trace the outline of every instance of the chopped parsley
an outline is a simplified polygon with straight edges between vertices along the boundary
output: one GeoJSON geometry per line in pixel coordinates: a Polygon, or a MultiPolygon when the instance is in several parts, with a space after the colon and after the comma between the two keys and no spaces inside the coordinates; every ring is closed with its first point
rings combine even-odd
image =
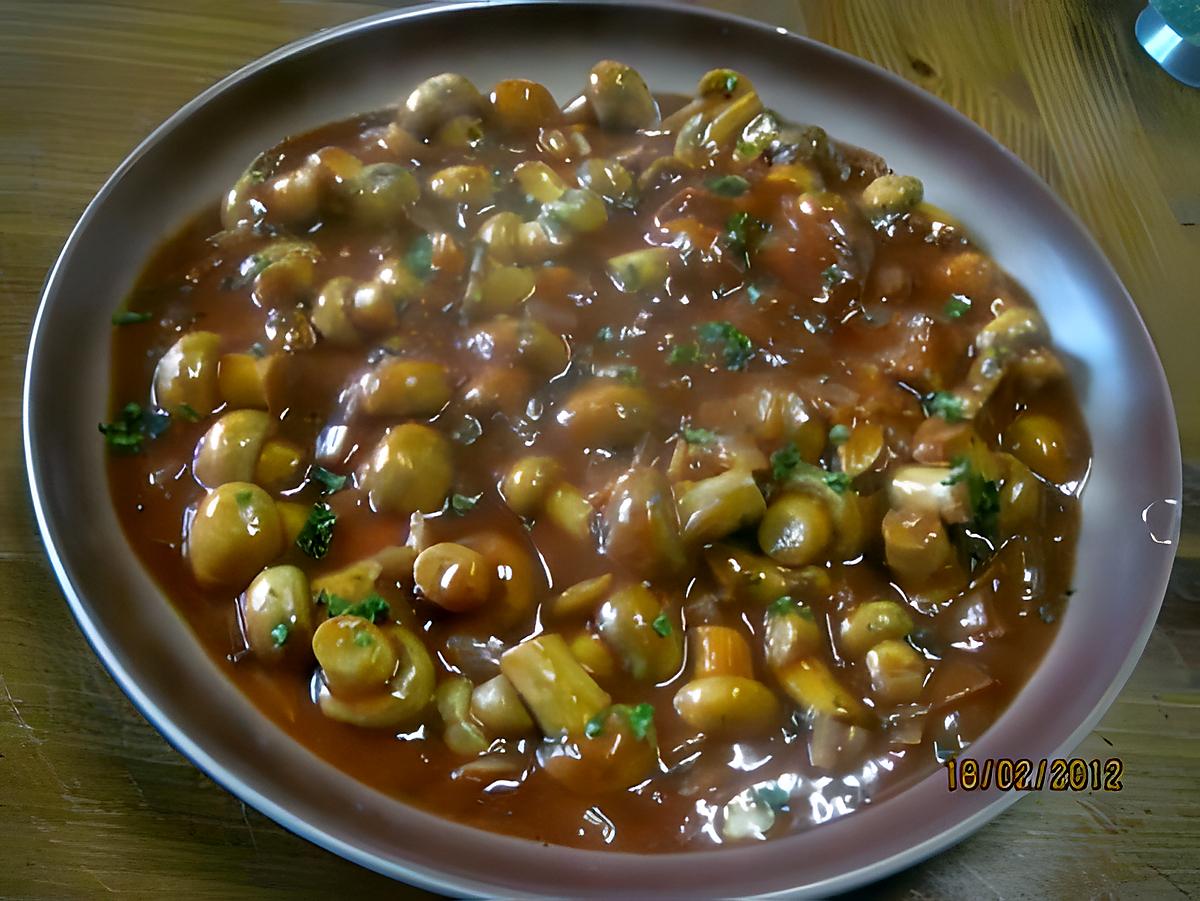
{"type": "Polygon", "coordinates": [[[782,482],[803,462],[798,449],[794,442],[789,442],[771,455],[770,460],[774,481],[782,482]]]}
{"type": "Polygon", "coordinates": [[[668,637],[672,632],[672,626],[669,618],[665,612],[658,615],[652,622],[652,629],[661,637],[668,637]]]}
{"type": "Polygon", "coordinates": [[[322,495],[329,495],[342,490],[348,482],[348,476],[335,473],[319,465],[313,465],[309,472],[309,478],[320,485],[322,495]]]}
{"type": "Polygon", "coordinates": [[[234,494],[235,501],[240,510],[244,512],[249,508],[253,500],[253,491],[250,489],[243,489],[234,494]]]}
{"type": "Polygon", "coordinates": [[[473,496],[469,496],[455,493],[451,497],[449,503],[450,508],[456,515],[464,515],[474,509],[481,497],[482,493],[473,496]]]}
{"type": "Polygon", "coordinates": [[[950,392],[938,391],[922,397],[922,406],[927,417],[938,416],[949,422],[959,422],[966,419],[962,399],[950,392]]]}
{"type": "Polygon", "coordinates": [[[153,319],[153,314],[146,312],[127,311],[115,312],[111,319],[113,326],[119,326],[143,323],[153,319]]]}
{"type": "Polygon", "coordinates": [[[834,491],[839,494],[843,494],[850,486],[851,478],[846,472],[830,472],[823,476],[824,483],[834,491]]]}
{"type": "Polygon", "coordinates": [[[276,648],[282,647],[288,639],[290,631],[289,626],[285,623],[278,623],[270,632],[273,643],[276,648]]]}
{"type": "Polygon", "coordinates": [[[726,93],[732,93],[737,87],[739,83],[739,76],[735,73],[729,73],[724,80],[724,88],[726,93]]]}
{"type": "Polygon", "coordinates": [[[724,237],[725,246],[734,254],[739,257],[747,268],[749,267],[749,254],[754,251],[764,235],[769,231],[769,225],[741,210],[727,219],[724,237]]]}
{"type": "Polygon", "coordinates": [[[410,245],[405,255],[405,263],[408,269],[415,275],[423,279],[429,278],[433,270],[433,248],[432,237],[426,233],[416,237],[410,245]]]}
{"type": "Polygon", "coordinates": [[[338,595],[326,592],[322,590],[318,596],[317,603],[325,605],[330,617],[345,615],[360,617],[374,623],[387,616],[390,612],[390,606],[386,600],[377,593],[372,593],[358,603],[352,603],[338,595]]]}
{"type": "Polygon", "coordinates": [[[585,727],[585,735],[589,738],[596,738],[603,735],[606,721],[614,715],[624,718],[629,727],[630,731],[637,740],[646,740],[653,730],[654,706],[644,702],[633,706],[622,704],[613,705],[603,710],[588,721],[585,727]]]}
{"type": "Polygon", "coordinates": [[[135,402],[124,405],[114,422],[98,424],[99,431],[104,435],[109,449],[115,453],[132,454],[140,452],[146,439],[156,439],[168,429],[170,424],[170,417],[167,413],[143,408],[140,404],[135,402]]]}
{"type": "Polygon", "coordinates": [[[774,601],[769,605],[767,610],[768,614],[773,616],[780,615],[799,609],[798,603],[789,595],[783,595],[774,601]]]}
{"type": "Polygon", "coordinates": [[[198,422],[202,418],[198,411],[189,404],[185,402],[178,405],[177,410],[178,414],[186,420],[193,423],[198,422]]]}
{"type": "Polygon", "coordinates": [[[747,297],[752,305],[757,304],[762,295],[761,289],[753,283],[749,283],[745,287],[747,297]]]}
{"type": "Polygon", "coordinates": [[[682,432],[682,436],[687,444],[706,445],[714,443],[717,438],[716,432],[708,429],[700,428],[685,427],[682,432]]]}
{"type": "Polygon", "coordinates": [[[944,309],[945,316],[950,319],[958,319],[965,315],[971,308],[971,300],[964,295],[955,293],[951,295],[950,299],[946,302],[944,309]]]}
{"type": "Polygon", "coordinates": [[[241,290],[246,288],[254,282],[258,275],[271,265],[272,261],[268,255],[261,253],[254,253],[239,265],[237,274],[223,281],[221,287],[225,290],[241,290]]]}
{"type": "Polygon", "coordinates": [[[354,637],[354,643],[360,647],[370,647],[375,641],[369,631],[362,630],[357,632],[354,637]]]}
{"type": "Polygon", "coordinates": [[[828,291],[849,280],[850,276],[843,268],[834,263],[821,272],[821,276],[822,284],[825,290],[828,291]]]}
{"type": "Polygon", "coordinates": [[[728,174],[708,179],[705,183],[705,187],[714,194],[725,197],[738,197],[744,194],[749,188],[749,183],[744,177],[734,174],[728,174]]]}
{"type": "Polygon", "coordinates": [[[314,559],[321,559],[327,554],[332,543],[334,526],[337,518],[331,507],[322,501],[314,504],[306,521],[296,539],[296,546],[308,556],[314,559]]]}
{"type": "Polygon", "coordinates": [[[836,424],[829,431],[829,440],[831,444],[838,445],[844,444],[850,438],[851,430],[845,424],[836,424]]]}
{"type": "Polygon", "coordinates": [[[732,370],[742,370],[754,354],[754,346],[750,338],[728,321],[710,321],[696,327],[697,334],[702,344],[720,348],[723,355],[725,368],[732,370]]]}
{"type": "Polygon", "coordinates": [[[971,518],[969,525],[973,531],[989,540],[996,539],[1000,504],[999,493],[1000,485],[998,481],[985,479],[982,474],[971,465],[967,458],[958,458],[953,462],[950,476],[943,483],[951,486],[965,481],[967,488],[971,518]]]}
{"type": "Polygon", "coordinates": [[[265,346],[260,342],[253,342],[248,349],[249,355],[255,358],[260,359],[266,356],[267,351],[265,346]]]}
{"type": "Polygon", "coordinates": [[[700,357],[699,345],[693,342],[683,344],[679,344],[672,347],[667,358],[669,364],[674,365],[683,365],[693,363],[698,361],[700,357]]]}
{"type": "Polygon", "coordinates": [[[608,325],[602,327],[597,331],[596,340],[600,342],[612,342],[615,338],[615,332],[612,326],[608,325]]]}
{"type": "Polygon", "coordinates": [[[757,785],[752,790],[752,796],[758,801],[777,811],[784,808],[790,800],[790,794],[776,782],[772,781],[757,785]]]}

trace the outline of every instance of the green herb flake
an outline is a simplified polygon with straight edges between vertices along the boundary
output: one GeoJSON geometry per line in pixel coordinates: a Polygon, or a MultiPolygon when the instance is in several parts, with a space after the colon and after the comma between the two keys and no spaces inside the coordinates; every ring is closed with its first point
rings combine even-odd
{"type": "Polygon", "coordinates": [[[658,615],[652,622],[652,629],[661,637],[668,637],[672,632],[672,626],[669,618],[665,612],[658,615]]]}
{"type": "Polygon", "coordinates": [[[616,339],[615,331],[612,326],[607,325],[602,327],[597,331],[596,340],[600,342],[610,342],[616,339]]]}
{"type": "Polygon", "coordinates": [[[473,496],[469,496],[455,493],[451,497],[449,503],[450,508],[456,515],[464,515],[475,508],[482,496],[482,493],[473,496]]]}
{"type": "Polygon", "coordinates": [[[769,615],[774,616],[781,615],[797,609],[797,603],[790,595],[783,595],[775,600],[768,606],[767,611],[769,615]]]}
{"type": "Polygon", "coordinates": [[[724,84],[725,93],[731,93],[736,90],[739,83],[739,76],[735,73],[730,73],[725,77],[724,84]]]}
{"type": "Polygon", "coordinates": [[[803,462],[798,449],[794,442],[788,442],[787,444],[772,454],[770,460],[772,468],[772,476],[776,482],[782,482],[803,462]]]}
{"type": "Polygon", "coordinates": [[[111,321],[114,326],[120,326],[143,323],[149,321],[153,318],[153,314],[146,312],[127,311],[118,312],[113,314],[111,321]]]}
{"type": "Polygon", "coordinates": [[[753,797],[758,801],[776,811],[783,809],[788,803],[790,799],[790,794],[775,781],[758,784],[752,790],[753,797]]]}
{"type": "Polygon", "coordinates": [[[834,491],[839,494],[843,494],[849,489],[851,480],[849,475],[844,472],[830,472],[823,476],[824,483],[834,491]]]}
{"type": "Polygon", "coordinates": [[[750,338],[728,321],[712,321],[698,325],[696,331],[701,343],[721,350],[725,367],[730,370],[739,370],[744,368],[754,354],[754,345],[750,338]]]}
{"type": "Polygon", "coordinates": [[[705,180],[705,187],[713,193],[720,196],[733,198],[741,196],[749,190],[750,184],[744,177],[734,174],[728,174],[705,180]]]}
{"type": "Polygon", "coordinates": [[[667,360],[670,365],[684,365],[694,363],[698,361],[700,357],[700,353],[699,346],[694,342],[684,343],[673,346],[668,354],[667,360]]]}
{"type": "Polygon", "coordinates": [[[599,737],[603,734],[604,723],[610,711],[607,708],[587,721],[584,731],[586,737],[592,739],[599,737]]]}
{"type": "Polygon", "coordinates": [[[846,425],[838,424],[832,427],[829,432],[829,442],[835,446],[843,444],[850,439],[851,430],[846,425]]]}
{"type": "Polygon", "coordinates": [[[330,617],[345,615],[360,617],[374,623],[390,614],[390,606],[386,600],[376,593],[372,593],[362,601],[354,604],[338,595],[321,591],[317,599],[317,603],[325,605],[330,617]]]}
{"type": "Polygon", "coordinates": [[[114,422],[98,424],[99,430],[103,435],[111,452],[123,454],[135,454],[141,451],[145,440],[159,438],[170,426],[170,417],[167,413],[146,409],[136,402],[124,405],[114,422]]]}
{"type": "Polygon", "coordinates": [[[740,139],[736,142],[735,151],[737,156],[743,158],[752,158],[758,155],[762,149],[756,143],[742,139],[740,139]]]}
{"type": "Polygon", "coordinates": [[[348,481],[348,476],[335,473],[319,465],[314,465],[309,469],[309,479],[321,486],[321,494],[326,495],[333,494],[343,489],[348,481]]]}
{"type": "Polygon", "coordinates": [[[237,505],[242,512],[247,511],[253,500],[253,491],[249,489],[245,489],[235,493],[234,497],[237,505]]]}
{"type": "Polygon", "coordinates": [[[289,626],[285,623],[278,623],[270,632],[273,643],[276,648],[282,647],[287,641],[289,636],[290,630],[289,626]]]}
{"type": "Polygon", "coordinates": [[[922,400],[922,405],[927,417],[938,416],[949,422],[963,422],[966,418],[962,399],[950,392],[938,391],[925,396],[922,400]]]}
{"type": "Polygon", "coordinates": [[[944,485],[951,486],[966,482],[968,499],[971,516],[968,525],[972,531],[990,540],[994,540],[997,534],[998,519],[1000,510],[1000,482],[986,479],[973,467],[967,458],[959,457],[953,461],[950,475],[942,481],[944,485]]]}
{"type": "Polygon", "coordinates": [[[761,289],[757,285],[750,283],[744,287],[749,301],[752,305],[757,304],[762,295],[761,289]]]}
{"type": "Polygon", "coordinates": [[[769,230],[769,225],[741,210],[727,219],[724,237],[725,246],[734,254],[739,257],[745,266],[749,268],[749,256],[757,247],[761,240],[769,230]]]}
{"type": "Polygon", "coordinates": [[[331,507],[322,501],[314,504],[305,523],[296,539],[296,546],[305,554],[314,559],[320,559],[327,555],[332,542],[334,526],[337,518],[331,507]]]}
{"type": "Polygon", "coordinates": [[[187,403],[181,403],[177,408],[178,414],[184,419],[192,423],[199,422],[202,417],[196,409],[187,403]]]}
{"type": "Polygon", "coordinates": [[[950,298],[946,303],[944,309],[944,313],[947,318],[954,320],[961,318],[971,309],[971,302],[969,298],[961,294],[951,294],[950,298]]]}
{"type": "Polygon", "coordinates": [[[654,708],[651,704],[643,702],[628,709],[627,718],[630,728],[635,738],[639,740],[646,740],[653,726],[654,714],[654,708]]]}
{"type": "Polygon", "coordinates": [[[682,431],[682,436],[686,443],[694,445],[709,445],[716,442],[718,435],[710,429],[686,427],[682,431]]]}
{"type": "Polygon", "coordinates": [[[433,271],[433,244],[431,235],[425,233],[414,239],[405,255],[405,263],[407,267],[414,275],[423,279],[428,279],[433,271]]]}
{"type": "Polygon", "coordinates": [[[843,268],[836,264],[833,264],[822,271],[821,276],[822,284],[825,290],[829,291],[849,280],[850,276],[843,268]]]}
{"type": "Polygon", "coordinates": [[[225,280],[220,287],[226,290],[242,290],[250,286],[261,273],[272,264],[272,260],[268,255],[261,253],[255,253],[248,257],[240,264],[236,275],[225,280]]]}
{"type": "Polygon", "coordinates": [[[374,643],[374,639],[370,633],[364,630],[361,630],[356,633],[354,637],[354,643],[360,647],[369,647],[374,643]]]}
{"type": "Polygon", "coordinates": [[[260,359],[266,356],[267,350],[265,346],[260,342],[253,342],[248,349],[249,355],[257,359],[260,359]]]}

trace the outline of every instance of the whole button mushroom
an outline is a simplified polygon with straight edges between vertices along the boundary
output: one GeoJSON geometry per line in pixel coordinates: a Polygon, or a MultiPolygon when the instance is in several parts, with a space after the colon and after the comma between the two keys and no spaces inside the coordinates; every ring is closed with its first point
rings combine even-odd
{"type": "Polygon", "coordinates": [[[426,599],[451,612],[463,612],[480,607],[489,599],[495,585],[495,574],[485,557],[475,550],[452,542],[441,542],[425,549],[417,556],[414,567],[414,580],[417,589],[426,599]]]}
{"type": "Polygon", "coordinates": [[[678,714],[692,727],[707,735],[742,736],[763,731],[768,728],[779,718],[781,707],[776,697],[764,684],[753,678],[750,649],[746,641],[738,631],[724,626],[699,626],[691,630],[694,656],[696,660],[693,680],[683,686],[675,695],[674,706],[678,714]]]}
{"type": "Polygon", "coordinates": [[[370,454],[360,480],[373,509],[380,512],[407,514],[418,512],[430,513],[440,509],[450,489],[453,476],[450,445],[440,433],[429,427],[412,423],[406,423],[388,430],[370,454]]]}
{"type": "Polygon", "coordinates": [[[209,491],[199,503],[188,525],[185,548],[195,578],[203,587],[244,587],[261,570],[282,552],[284,543],[281,522],[274,501],[262,488],[248,482],[230,482],[209,491]]]}
{"type": "Polygon", "coordinates": [[[205,331],[184,333],[163,355],[154,369],[154,400],[158,406],[173,413],[188,407],[201,417],[209,415],[220,403],[218,372],[221,339],[216,333],[205,331]]]}

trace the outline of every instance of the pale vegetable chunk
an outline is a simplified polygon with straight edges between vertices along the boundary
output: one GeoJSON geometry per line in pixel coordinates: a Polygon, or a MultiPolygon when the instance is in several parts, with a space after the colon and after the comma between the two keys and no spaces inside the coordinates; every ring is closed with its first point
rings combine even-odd
{"type": "Polygon", "coordinates": [[[918,205],[923,200],[924,192],[922,181],[912,176],[889,174],[877,177],[863,192],[863,203],[869,214],[875,217],[885,217],[906,213],[918,205]]]}
{"type": "Polygon", "coordinates": [[[585,445],[618,447],[632,445],[644,435],[653,422],[653,407],[648,393],[642,388],[613,379],[596,379],[573,392],[563,404],[557,418],[576,440],[585,445]]]}
{"type": "Polygon", "coordinates": [[[635,467],[620,476],[614,484],[603,517],[603,552],[619,566],[640,578],[651,578],[673,575],[683,570],[686,560],[674,495],[670,484],[662,473],[649,467],[635,467]]]}
{"type": "Polygon", "coordinates": [[[562,637],[551,633],[527,640],[506,652],[501,659],[501,669],[532,713],[542,733],[548,737],[581,736],[589,720],[611,703],[611,699],[577,662],[562,637]]]}
{"type": "Polygon", "coordinates": [[[209,491],[200,501],[188,525],[186,540],[186,554],[196,580],[205,587],[234,587],[240,589],[248,584],[255,575],[283,551],[283,540],[281,522],[273,500],[259,486],[244,482],[230,482],[209,491]]]}
{"type": "Polygon", "coordinates": [[[388,430],[369,456],[360,478],[360,485],[367,492],[372,508],[384,512],[433,512],[440,508],[449,492],[453,476],[450,445],[436,430],[417,424],[407,423],[388,430]]]}
{"type": "Polygon", "coordinates": [[[1065,432],[1060,424],[1052,418],[1041,414],[1025,413],[1020,416],[1004,431],[1004,443],[1016,458],[1034,472],[1053,483],[1060,484],[1070,480],[1073,468],[1065,432]]]}
{"type": "Polygon", "coordinates": [[[370,415],[400,417],[431,416],[443,408],[450,400],[451,391],[445,366],[436,362],[390,358],[372,369],[361,380],[364,408],[370,415]]]}
{"type": "Polygon", "coordinates": [[[615,131],[631,131],[650,128],[659,121],[658,108],[649,89],[639,73],[623,63],[607,60],[596,64],[589,74],[586,95],[601,127],[615,131]]]}
{"type": "Polygon", "coordinates": [[[920,696],[929,668],[924,658],[905,642],[894,639],[889,639],[881,642],[867,652],[865,662],[871,677],[872,688],[879,700],[887,704],[914,703],[920,696]]]}
{"type": "Polygon", "coordinates": [[[678,497],[678,512],[685,541],[694,544],[703,544],[718,540],[744,527],[758,522],[766,512],[766,503],[751,471],[735,469],[695,483],[678,497]]]}
{"type": "Polygon", "coordinates": [[[255,470],[271,425],[270,417],[266,413],[256,410],[235,410],[223,415],[211,426],[198,443],[193,460],[193,473],[197,481],[205,487],[213,488],[228,482],[255,482],[255,470]]]}
{"type": "Polygon", "coordinates": [[[200,416],[208,416],[220,403],[218,373],[221,339],[217,333],[206,331],[184,333],[160,358],[154,373],[154,400],[158,406],[173,413],[189,408],[200,416]]]}
{"type": "Polygon", "coordinates": [[[313,650],[321,667],[326,689],[319,697],[320,709],[329,718],[368,728],[398,728],[415,723],[434,698],[435,674],[432,659],[419,637],[409,630],[393,624],[377,626],[362,617],[343,615],[328,619],[318,627],[313,639],[313,650]]]}
{"type": "Polygon", "coordinates": [[[514,463],[502,481],[501,492],[508,506],[518,515],[524,517],[532,517],[538,512],[552,487],[557,483],[561,476],[561,468],[557,461],[548,456],[527,456],[519,459],[514,463]]]}
{"type": "Polygon", "coordinates": [[[840,645],[845,654],[853,658],[860,658],[873,646],[884,640],[902,638],[913,630],[914,624],[911,614],[896,601],[870,601],[856,606],[842,622],[839,638],[840,645]]]}
{"type": "Polygon", "coordinates": [[[313,607],[308,580],[303,571],[294,566],[284,565],[266,568],[252,581],[242,597],[240,605],[245,637],[248,645],[255,655],[267,661],[276,661],[291,653],[306,654],[310,651],[313,631],[313,607]]]}
{"type": "Polygon", "coordinates": [[[470,703],[470,712],[490,736],[516,738],[535,732],[535,725],[511,681],[505,675],[500,674],[474,688],[470,703]]]}
{"type": "Polygon", "coordinates": [[[679,671],[683,655],[683,635],[676,618],[669,613],[656,595],[642,584],[634,584],[618,590],[602,606],[597,617],[600,636],[608,643],[622,660],[626,669],[634,679],[656,683],[664,681],[679,671]]]}
{"type": "Polygon", "coordinates": [[[451,612],[464,612],[477,608],[486,603],[494,588],[495,576],[483,555],[465,546],[449,542],[443,542],[425,549],[417,556],[414,567],[414,580],[417,589],[426,599],[451,612]]]}
{"type": "Polygon", "coordinates": [[[758,542],[763,551],[774,560],[788,566],[804,566],[817,562],[829,546],[833,533],[833,522],[826,506],[811,496],[797,494],[782,496],[769,505],[758,527],[758,542]]]}

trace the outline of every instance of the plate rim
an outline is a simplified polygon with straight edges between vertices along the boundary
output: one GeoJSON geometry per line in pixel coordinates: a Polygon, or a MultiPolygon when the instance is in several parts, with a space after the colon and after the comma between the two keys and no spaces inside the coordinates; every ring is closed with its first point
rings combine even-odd
{"type": "MultiPolygon", "coordinates": [[[[384,860],[297,816],[232,773],[151,700],[105,640],[84,605],[57,547],[61,539],[45,509],[37,448],[41,437],[34,432],[31,405],[38,347],[44,336],[44,320],[61,274],[93,218],[127,173],[174,129],[222,93],[276,63],[318,45],[392,23],[500,7],[643,8],[756,31],[817,48],[890,83],[919,102],[933,105],[1000,151],[1071,225],[1107,280],[1116,287],[1140,329],[1135,338],[1150,348],[1155,367],[1146,375],[1157,398],[1165,401],[1163,426],[1171,439],[1162,449],[1175,510],[1167,535],[1160,540],[1172,549],[1158,554],[1151,604],[1146,604],[1142,625],[1116,675],[1089,714],[1052,755],[1065,757],[1091,732],[1124,687],[1143,652],[1161,609],[1178,543],[1182,514],[1182,458],[1174,402],[1160,357],[1139,308],[1089,230],[1062,198],[1021,158],[974,121],[941,98],[870,61],[791,30],[729,12],[665,0],[492,0],[431,1],[414,6],[384,11],[317,31],[276,48],[217,80],[172,113],[136,145],[105,180],[72,227],[43,284],[30,334],[22,388],[22,446],[35,518],[54,576],[86,641],[114,681],[148,723],[179,753],[217,784],[300,838],[374,872],[433,891],[486,893],[497,886],[456,877],[412,861],[384,860]]],[[[821,895],[858,888],[920,862],[962,841],[1023,797],[1023,793],[1011,792],[993,798],[951,827],[890,856],[817,882],[756,896],[821,895]]],[[[576,853],[611,860],[625,853],[570,849],[576,853]]],[[[697,851],[632,856],[679,860],[697,851]]],[[[538,897],[542,894],[515,893],[504,887],[509,896],[538,897]]],[[[502,834],[466,826],[491,837],[502,834]]],[[[906,788],[903,793],[923,783],[921,779],[906,788]]]]}

